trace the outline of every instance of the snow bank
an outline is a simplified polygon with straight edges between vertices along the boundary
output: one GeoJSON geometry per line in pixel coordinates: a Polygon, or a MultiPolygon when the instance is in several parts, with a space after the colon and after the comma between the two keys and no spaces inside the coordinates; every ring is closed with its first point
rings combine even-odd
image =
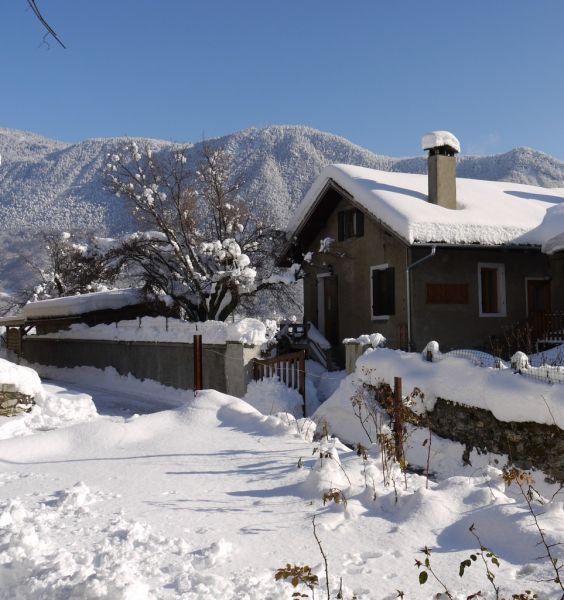
{"type": "Polygon", "coordinates": [[[303,416],[303,400],[301,395],[295,390],[289,388],[276,377],[273,378],[266,378],[260,381],[253,381],[248,384],[246,395],[242,398],[252,406],[265,415],[270,415],[278,413],[291,413],[295,418],[299,418],[303,416]]]}
{"type": "Polygon", "coordinates": [[[67,425],[91,420],[97,416],[96,408],[89,394],[70,394],[61,389],[61,393],[52,394],[46,392],[36,371],[28,367],[16,365],[0,358],[0,385],[7,383],[15,383],[16,387],[19,392],[33,397],[35,404],[29,412],[10,417],[0,417],[0,440],[22,435],[26,435],[38,431],[58,428],[67,425]]]}
{"type": "Polygon", "coordinates": [[[0,358],[0,386],[5,385],[14,384],[17,392],[33,397],[36,401],[42,398],[43,392],[40,379],[37,373],[33,369],[17,365],[7,360],[0,358]]]}
{"type": "MultiPolygon", "coordinates": [[[[378,445],[370,446],[364,459],[335,440],[307,443],[278,417],[262,415],[242,400],[206,390],[178,409],[126,419],[102,419],[27,439],[0,441],[0,453],[4,461],[0,476],[0,599],[55,600],[70,598],[97,600],[284,600],[296,590],[287,582],[276,582],[273,574],[287,563],[308,564],[324,589],[324,564],[312,534],[311,516],[316,515],[317,535],[328,552],[331,597],[336,597],[342,575],[343,597],[364,600],[392,600],[404,589],[406,598],[431,598],[440,591],[431,579],[422,589],[413,564],[424,544],[433,548],[433,567],[460,599],[488,585],[483,568],[471,568],[461,580],[457,567],[478,545],[467,529],[474,523],[483,544],[496,552],[502,566],[494,572],[503,597],[530,588],[543,598],[560,598],[562,592],[550,579],[551,570],[546,561],[537,561],[539,539],[526,505],[514,487],[506,489],[499,469],[486,466],[488,456],[482,455],[471,468],[460,463],[461,445],[432,437],[432,469],[447,475],[429,481],[414,472],[393,480],[395,485],[384,485],[378,445]],[[339,488],[347,501],[322,503],[321,493],[339,488]]],[[[564,538],[564,509],[559,497],[544,505],[537,519],[560,562],[563,555],[558,542],[564,538]]],[[[423,455],[428,451],[419,438],[412,441],[423,455]]],[[[539,473],[538,486],[547,485],[539,473]]],[[[548,498],[559,488],[551,486],[548,498]]]]}
{"type": "Polygon", "coordinates": [[[424,393],[424,409],[431,411],[439,397],[461,404],[489,410],[499,421],[534,422],[558,426],[564,430],[564,385],[543,383],[515,373],[510,369],[498,369],[476,366],[469,359],[447,356],[439,362],[428,362],[419,354],[379,348],[367,350],[357,361],[355,374],[349,376],[332,397],[315,413],[314,418],[328,418],[332,422],[339,422],[341,430],[358,434],[358,420],[353,414],[350,400],[358,384],[365,383],[376,387],[382,381],[393,385],[393,377],[402,377],[404,394],[417,387],[424,393]],[[346,426],[341,421],[349,422],[346,426]]]}
{"type": "Polygon", "coordinates": [[[385,345],[386,339],[382,334],[378,333],[373,333],[371,334],[364,334],[356,338],[347,338],[343,339],[342,344],[349,344],[354,343],[362,345],[370,346],[374,348],[385,345]]]}
{"type": "Polygon", "coordinates": [[[141,303],[144,299],[141,290],[134,288],[126,288],[78,295],[51,299],[28,303],[23,307],[22,312],[27,319],[37,318],[71,316],[100,310],[117,309],[141,303]]]}
{"type": "Polygon", "coordinates": [[[54,600],[62,598],[76,598],[124,600],[156,600],[160,598],[184,598],[196,600],[207,598],[264,598],[283,599],[283,590],[271,576],[254,577],[249,581],[245,574],[225,576],[216,570],[228,561],[234,549],[226,540],[220,539],[209,546],[194,551],[184,538],[159,536],[149,525],[138,520],[129,520],[119,515],[109,520],[100,521],[99,512],[104,503],[115,499],[112,494],[92,490],[81,481],[70,488],[59,490],[44,502],[33,507],[25,507],[18,498],[3,504],[0,514],[2,558],[0,568],[1,598],[25,598],[29,600],[54,600]],[[66,539],[67,544],[61,544],[60,537],[66,539]]]}
{"type": "Polygon", "coordinates": [[[112,367],[106,367],[105,369],[83,366],[71,368],[62,368],[46,365],[32,364],[33,368],[43,377],[60,381],[75,383],[103,390],[110,390],[118,394],[125,394],[129,396],[135,396],[142,404],[150,403],[153,407],[161,409],[175,407],[184,404],[193,397],[193,391],[170,387],[150,379],[140,380],[131,375],[121,375],[112,367]]]}
{"type": "Polygon", "coordinates": [[[112,324],[101,324],[91,327],[82,323],[72,324],[70,329],[42,335],[37,337],[63,339],[88,339],[126,341],[177,342],[192,343],[194,334],[202,335],[203,343],[210,344],[224,344],[228,341],[234,341],[249,345],[261,345],[269,340],[274,334],[275,323],[271,322],[264,323],[256,319],[247,318],[235,323],[229,323],[221,321],[209,321],[197,323],[162,317],[144,317],[139,319],[122,321],[112,324]]]}

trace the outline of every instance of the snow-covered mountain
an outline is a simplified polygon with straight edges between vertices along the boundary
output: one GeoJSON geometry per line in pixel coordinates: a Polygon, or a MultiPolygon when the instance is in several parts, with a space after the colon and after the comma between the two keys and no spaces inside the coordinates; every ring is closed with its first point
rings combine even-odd
{"type": "MultiPolygon", "coordinates": [[[[46,139],[34,134],[0,128],[0,221],[3,229],[26,229],[34,231],[49,228],[68,229],[83,227],[109,233],[130,229],[132,225],[127,208],[122,201],[104,191],[102,171],[108,153],[118,150],[124,143],[124,138],[92,139],[74,145],[46,139]]],[[[392,158],[375,154],[340,137],[302,126],[273,126],[262,129],[249,129],[216,139],[211,143],[226,146],[234,153],[244,170],[252,192],[260,195],[265,212],[270,213],[278,223],[284,223],[319,171],[327,164],[337,162],[354,164],[386,170],[406,172],[426,172],[425,157],[409,158],[392,158]]],[[[493,156],[460,156],[458,176],[528,183],[549,187],[564,186],[564,163],[538,151],[526,148],[518,148],[507,153],[493,156]]],[[[162,147],[171,143],[157,140],[140,140],[162,147]]],[[[200,143],[191,146],[192,155],[197,156],[200,143]]]]}
{"type": "MultiPolygon", "coordinates": [[[[41,238],[36,237],[39,231],[51,229],[66,230],[85,228],[102,235],[113,234],[132,229],[134,225],[124,201],[106,192],[103,185],[103,168],[108,153],[118,152],[125,142],[124,138],[93,139],[74,144],[50,140],[31,133],[0,128],[0,290],[15,290],[26,286],[31,273],[22,261],[22,254],[30,257],[29,263],[34,263],[33,255],[41,238]]],[[[262,129],[249,129],[209,141],[213,145],[223,145],[233,152],[240,166],[245,172],[250,194],[257,195],[264,212],[276,223],[283,226],[320,170],[329,163],[346,163],[393,171],[425,173],[426,157],[394,158],[375,154],[338,136],[301,126],[273,126],[262,129]]],[[[457,175],[464,177],[527,183],[550,187],[564,187],[564,163],[538,151],[526,148],[518,148],[507,153],[491,156],[460,156],[457,175]]],[[[156,147],[168,147],[171,142],[141,139],[139,145],[149,143],[156,147]]],[[[199,144],[189,145],[192,160],[198,160],[199,144]]]]}

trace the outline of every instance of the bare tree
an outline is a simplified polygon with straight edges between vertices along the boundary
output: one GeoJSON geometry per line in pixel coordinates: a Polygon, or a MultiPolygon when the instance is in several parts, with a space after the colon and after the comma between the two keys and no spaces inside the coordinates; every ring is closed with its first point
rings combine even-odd
{"type": "Polygon", "coordinates": [[[243,298],[266,288],[277,287],[297,280],[302,273],[297,264],[283,273],[272,273],[272,259],[284,237],[282,232],[264,222],[258,217],[257,202],[244,198],[243,180],[235,171],[230,155],[224,149],[214,150],[204,143],[199,167],[195,170],[189,169],[186,149],[178,147],[154,153],[150,147],[141,148],[134,141],[125,148],[123,154],[108,155],[107,184],[110,190],[129,201],[134,214],[145,230],[128,236],[122,240],[121,249],[129,265],[134,265],[143,278],[147,289],[154,293],[168,295],[190,320],[226,319],[237,307],[243,298]]]}
{"type": "Polygon", "coordinates": [[[66,47],[53,29],[43,16],[38,7],[35,0],[27,0],[27,2],[33,12],[46,31],[44,38],[44,42],[48,36],[54,37],[52,38],[66,50],[66,47]]]}

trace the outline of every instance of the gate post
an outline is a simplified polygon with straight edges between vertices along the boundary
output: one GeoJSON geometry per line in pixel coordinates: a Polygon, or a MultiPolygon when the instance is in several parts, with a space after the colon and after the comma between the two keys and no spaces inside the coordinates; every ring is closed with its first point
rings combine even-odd
{"type": "Polygon", "coordinates": [[[395,449],[396,459],[399,464],[402,464],[403,460],[403,441],[402,439],[403,435],[402,410],[402,379],[399,377],[394,377],[394,388],[393,411],[393,426],[395,441],[395,449]]]}
{"type": "Polygon", "coordinates": [[[203,370],[202,343],[202,334],[195,334],[193,338],[194,356],[194,392],[202,390],[203,386],[203,370]]]}

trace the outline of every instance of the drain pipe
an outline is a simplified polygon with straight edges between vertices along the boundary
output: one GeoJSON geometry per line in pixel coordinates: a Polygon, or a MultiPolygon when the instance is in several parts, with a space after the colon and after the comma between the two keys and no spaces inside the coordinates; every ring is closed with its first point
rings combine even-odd
{"type": "Polygon", "coordinates": [[[411,352],[411,276],[410,278],[411,270],[420,264],[434,256],[436,252],[436,246],[432,246],[430,253],[406,267],[406,296],[407,300],[406,304],[407,308],[407,343],[408,351],[411,352]]]}

